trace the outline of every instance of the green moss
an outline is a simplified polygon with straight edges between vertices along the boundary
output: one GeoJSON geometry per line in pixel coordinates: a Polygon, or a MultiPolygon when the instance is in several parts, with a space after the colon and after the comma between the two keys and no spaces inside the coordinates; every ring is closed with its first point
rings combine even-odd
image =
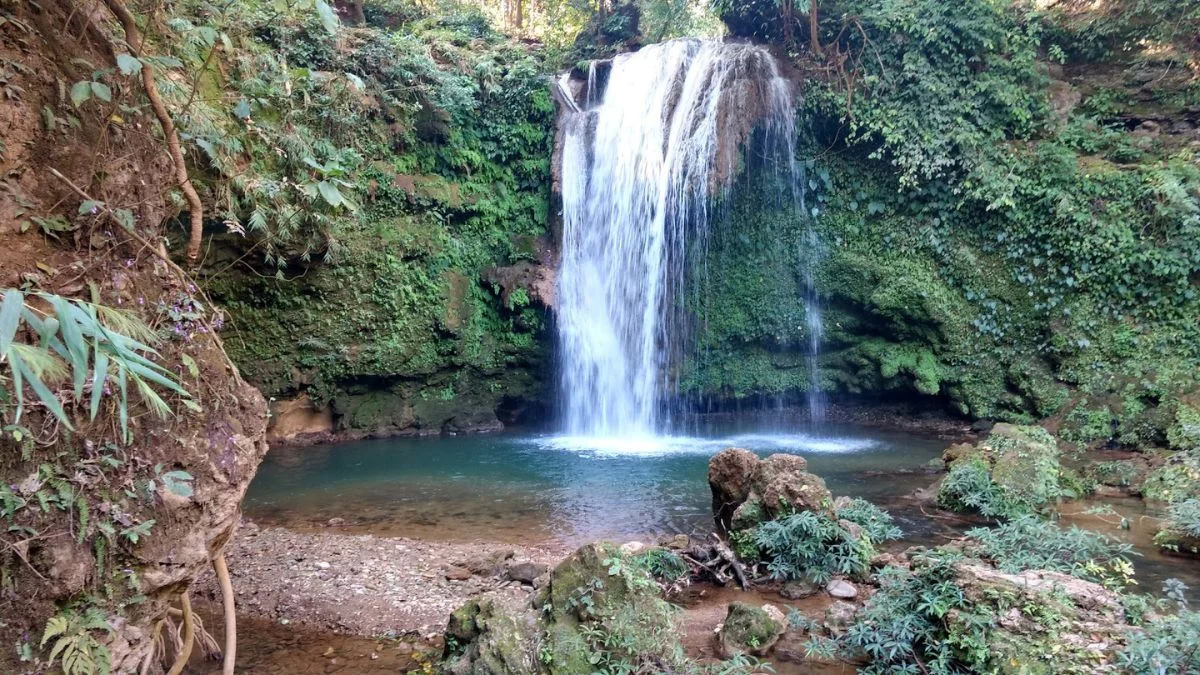
{"type": "Polygon", "coordinates": [[[1063,497],[1078,497],[1090,491],[1087,482],[1072,473],[1064,472],[1059,462],[1059,453],[1055,439],[1040,427],[997,424],[985,440],[974,447],[959,447],[949,466],[949,472],[939,488],[938,501],[942,507],[955,511],[978,512],[985,516],[1010,518],[1027,513],[1042,511],[1055,504],[1063,497]]]}
{"type": "Polygon", "coordinates": [[[761,608],[738,601],[729,605],[721,636],[727,657],[740,653],[756,652],[763,650],[775,641],[785,628],[761,608]]]}

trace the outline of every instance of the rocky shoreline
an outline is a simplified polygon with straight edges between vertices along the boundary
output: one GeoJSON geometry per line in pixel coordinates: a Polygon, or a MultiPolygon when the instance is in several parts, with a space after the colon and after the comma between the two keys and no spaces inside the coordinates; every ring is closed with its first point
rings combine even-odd
{"type": "MultiPolygon", "coordinates": [[[[506,587],[531,589],[532,579],[569,554],[568,547],[552,543],[520,547],[489,542],[457,543],[334,533],[297,532],[279,528],[264,528],[244,519],[226,550],[239,615],[356,636],[418,636],[425,639],[440,638],[448,615],[473,595],[506,587]]],[[[218,602],[220,597],[215,578],[210,574],[200,579],[194,589],[198,597],[218,602]]]]}

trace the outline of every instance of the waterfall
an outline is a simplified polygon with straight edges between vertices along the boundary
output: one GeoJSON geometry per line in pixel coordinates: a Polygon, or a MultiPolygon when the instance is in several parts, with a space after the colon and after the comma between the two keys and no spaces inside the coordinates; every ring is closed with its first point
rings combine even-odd
{"type": "MultiPolygon", "coordinates": [[[[704,250],[713,199],[723,196],[738,168],[739,150],[755,128],[760,129],[794,179],[794,92],[768,51],[755,45],[679,39],[613,58],[606,77],[597,77],[597,63],[590,65],[582,95],[573,99],[565,112],[562,147],[563,251],[559,276],[558,321],[562,362],[562,387],[566,429],[570,435],[609,436],[648,436],[663,430],[662,402],[675,388],[675,358],[686,338],[686,318],[680,299],[689,269],[688,250],[704,250]]],[[[799,180],[793,180],[792,200],[799,200],[799,180]]]]}

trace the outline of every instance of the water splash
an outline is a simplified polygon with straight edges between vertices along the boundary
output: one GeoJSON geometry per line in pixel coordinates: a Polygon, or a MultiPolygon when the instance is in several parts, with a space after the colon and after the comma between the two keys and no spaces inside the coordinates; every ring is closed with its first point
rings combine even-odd
{"type": "MultiPolygon", "coordinates": [[[[688,250],[701,250],[708,233],[711,200],[727,191],[736,169],[739,148],[757,126],[783,153],[786,170],[795,172],[794,92],[768,51],[753,45],[679,39],[614,58],[601,92],[594,63],[589,67],[582,105],[567,111],[564,126],[562,181],[564,231],[559,286],[558,324],[563,362],[562,384],[566,431],[572,435],[648,438],[663,430],[662,398],[676,390],[676,355],[685,339],[685,319],[679,299],[689,270],[688,250]]],[[[799,200],[798,181],[794,181],[793,199],[799,200]]]]}

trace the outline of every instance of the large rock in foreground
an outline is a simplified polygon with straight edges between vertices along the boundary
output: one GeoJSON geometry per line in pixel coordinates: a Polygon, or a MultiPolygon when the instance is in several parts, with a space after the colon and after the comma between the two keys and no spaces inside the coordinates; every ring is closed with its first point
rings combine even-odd
{"type": "Polygon", "coordinates": [[[775,454],[761,460],[749,450],[730,448],[719,453],[710,460],[708,477],[713,500],[713,511],[719,528],[727,532],[751,528],[764,521],[794,512],[809,511],[829,512],[832,497],[821,478],[806,471],[808,462],[797,455],[775,454]]]}
{"type": "Polygon", "coordinates": [[[675,609],[660,597],[657,583],[635,560],[610,544],[590,544],[579,549],[550,572],[549,585],[531,596],[511,589],[492,592],[473,599],[452,614],[446,632],[446,652],[441,671],[455,675],[572,675],[634,667],[637,672],[655,672],[655,668],[683,669],[682,654],[672,638],[676,631],[675,609]]]}

